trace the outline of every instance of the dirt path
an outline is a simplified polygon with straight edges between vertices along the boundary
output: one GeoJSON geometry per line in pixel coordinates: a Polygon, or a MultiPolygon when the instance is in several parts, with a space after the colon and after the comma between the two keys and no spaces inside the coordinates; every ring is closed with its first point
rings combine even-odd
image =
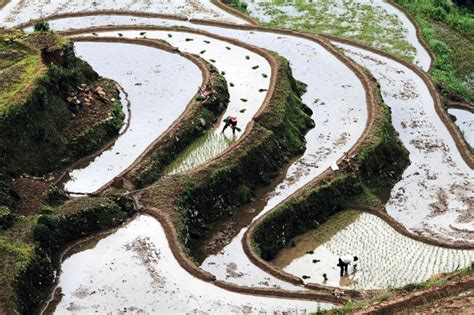
{"type": "MultiPolygon", "coordinates": [[[[418,290],[414,292],[396,294],[394,297],[376,304],[354,312],[354,314],[374,314],[404,312],[409,309],[409,314],[413,314],[413,308],[416,307],[425,312],[438,311],[443,307],[449,310],[449,306],[463,312],[470,308],[472,311],[473,307],[472,289],[474,286],[474,274],[460,279],[456,279],[445,284],[426,289],[418,290]],[[427,301],[432,303],[426,304],[427,301]]],[[[473,314],[468,312],[465,314],[473,314]]]]}
{"type": "Polygon", "coordinates": [[[422,315],[433,314],[448,314],[469,315],[474,314],[474,290],[468,290],[470,291],[463,292],[457,295],[440,299],[424,305],[418,306],[409,310],[400,311],[398,314],[408,315],[414,313],[422,315]]]}

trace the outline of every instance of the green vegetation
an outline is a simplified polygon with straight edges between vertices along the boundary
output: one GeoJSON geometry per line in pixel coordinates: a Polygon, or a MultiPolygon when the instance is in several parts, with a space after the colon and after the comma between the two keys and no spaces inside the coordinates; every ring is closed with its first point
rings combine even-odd
{"type": "Polygon", "coordinates": [[[10,31],[2,30],[0,34],[0,55],[5,56],[0,63],[2,74],[0,81],[0,132],[2,136],[0,142],[0,172],[4,172],[11,177],[26,174],[41,176],[50,171],[73,161],[94,151],[117,133],[124,119],[117,89],[112,81],[99,78],[89,65],[75,57],[73,44],[53,32],[36,32],[28,35],[18,31],[10,31]],[[95,93],[95,87],[102,89],[101,95],[95,93]],[[90,105],[84,107],[83,102],[90,105]]]}
{"type": "Polygon", "coordinates": [[[237,0],[223,0],[222,2],[231,6],[244,13],[247,13],[247,4],[245,1],[237,0]]]}
{"type": "MultiPolygon", "coordinates": [[[[445,274],[441,277],[437,279],[430,279],[420,283],[407,285],[401,288],[384,290],[375,296],[365,300],[357,300],[348,302],[342,307],[320,312],[317,313],[323,315],[336,315],[351,314],[357,311],[378,303],[388,300],[391,298],[395,298],[397,294],[404,293],[414,292],[416,291],[444,285],[451,281],[454,281],[464,277],[472,275],[474,272],[474,268],[472,265],[459,271],[454,271],[454,272],[445,274]]],[[[428,299],[425,303],[429,303],[428,299]]],[[[383,311],[380,313],[387,313],[383,311]]]]}
{"type": "MultiPolygon", "coordinates": [[[[19,198],[12,188],[12,180],[24,174],[42,176],[94,151],[118,133],[124,118],[118,90],[114,82],[100,77],[89,65],[75,56],[73,44],[50,30],[46,22],[35,24],[35,33],[27,34],[20,31],[0,29],[0,132],[2,136],[0,140],[0,262],[0,313],[17,313],[30,314],[41,300],[53,279],[54,256],[67,243],[99,230],[115,226],[123,221],[134,211],[132,203],[121,198],[83,198],[61,205],[66,198],[63,192],[53,185],[49,186],[49,193],[40,200],[33,214],[26,215],[19,211],[19,198]]],[[[32,187],[31,195],[36,193],[32,187]]]]}
{"type": "Polygon", "coordinates": [[[180,240],[187,251],[192,251],[192,241],[205,236],[209,231],[209,225],[215,221],[229,216],[240,206],[250,201],[256,189],[268,184],[279,173],[282,166],[287,164],[292,157],[303,152],[305,146],[304,133],[314,125],[310,118],[311,110],[302,103],[296,81],[292,78],[288,62],[278,56],[282,66],[275,75],[278,79],[276,91],[265,110],[255,119],[255,123],[250,133],[239,142],[233,149],[232,153],[227,154],[212,162],[210,167],[200,168],[193,172],[179,174],[156,183],[145,191],[142,197],[142,201],[149,205],[158,206],[162,209],[170,209],[180,240]]]}
{"type": "Polygon", "coordinates": [[[403,25],[396,16],[388,13],[379,5],[375,4],[361,3],[354,1],[341,1],[325,0],[311,1],[299,0],[290,2],[281,0],[271,0],[249,5],[249,11],[253,17],[258,18],[265,26],[287,28],[315,33],[326,33],[360,41],[370,46],[390,52],[407,61],[413,61],[416,51],[406,39],[403,25]]]}
{"type": "Polygon", "coordinates": [[[216,134],[212,131],[208,131],[201,137],[195,141],[179,154],[170,165],[169,164],[163,172],[167,175],[177,174],[193,168],[208,161],[208,160],[222,152],[232,144],[232,140],[226,138],[224,135],[216,134]]]}
{"type": "Polygon", "coordinates": [[[132,200],[127,197],[117,197],[112,196],[97,198],[81,198],[70,201],[55,209],[54,214],[47,214],[28,216],[19,216],[14,225],[8,229],[0,232],[0,258],[2,262],[0,270],[0,284],[2,288],[0,292],[0,313],[12,313],[31,314],[43,299],[54,280],[53,271],[57,263],[54,258],[63,247],[73,241],[89,235],[95,232],[116,226],[123,222],[133,214],[135,210],[132,200]]]}
{"type": "MultiPolygon", "coordinates": [[[[226,80],[212,65],[208,64],[212,71],[210,81],[214,92],[210,98],[204,103],[194,107],[189,115],[180,121],[178,125],[173,128],[172,134],[158,147],[149,152],[142,162],[130,176],[134,184],[139,187],[143,187],[147,184],[149,184],[156,180],[165,173],[178,171],[186,169],[199,163],[208,158],[210,153],[215,153],[211,147],[215,141],[225,148],[227,147],[227,142],[223,142],[216,138],[212,137],[208,130],[217,119],[220,113],[226,108],[229,101],[229,96],[226,80]],[[196,143],[195,139],[199,139],[196,143]]],[[[195,101],[203,101],[204,97],[198,96],[195,101]]]]}
{"type": "Polygon", "coordinates": [[[280,250],[289,245],[293,238],[317,227],[321,222],[325,222],[330,216],[356,205],[365,205],[378,206],[382,205],[391,189],[409,163],[408,152],[403,146],[391,123],[390,109],[380,101],[377,110],[378,114],[374,116],[375,126],[370,136],[365,140],[351,165],[335,173],[327,180],[323,179],[318,183],[309,187],[300,194],[278,207],[257,226],[253,235],[253,240],[256,251],[264,260],[272,260],[280,250]]]}
{"type": "Polygon", "coordinates": [[[460,96],[470,103],[474,102],[474,55],[474,46],[473,42],[474,30],[474,15],[473,11],[466,8],[457,6],[450,0],[439,0],[435,1],[423,0],[397,0],[396,2],[410,11],[416,19],[422,30],[423,36],[436,55],[436,61],[431,74],[439,90],[447,97],[455,101],[459,101],[460,96]]]}
{"type": "Polygon", "coordinates": [[[46,68],[41,62],[41,56],[38,50],[31,46],[27,41],[26,35],[20,32],[0,30],[0,70],[1,76],[0,83],[0,116],[4,115],[6,111],[25,101],[27,96],[33,89],[37,81],[45,72],[46,68]]]}

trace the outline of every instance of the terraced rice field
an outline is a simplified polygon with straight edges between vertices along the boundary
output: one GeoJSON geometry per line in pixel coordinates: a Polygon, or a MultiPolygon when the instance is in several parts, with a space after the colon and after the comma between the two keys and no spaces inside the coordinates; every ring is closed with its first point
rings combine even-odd
{"type": "Polygon", "coordinates": [[[250,15],[266,25],[276,27],[282,27],[319,33],[324,33],[336,35],[361,41],[377,48],[391,52],[398,56],[415,63],[424,69],[428,69],[431,61],[429,55],[417,39],[415,28],[405,14],[384,0],[363,0],[347,1],[341,0],[331,1],[327,0],[313,1],[299,1],[293,2],[287,1],[257,0],[249,2],[248,9],[250,15]]]}
{"type": "Polygon", "coordinates": [[[457,250],[429,245],[409,238],[400,234],[381,219],[374,215],[355,211],[339,213],[316,229],[298,237],[294,241],[294,246],[283,250],[272,262],[287,272],[302,278],[306,282],[316,283],[333,286],[349,287],[356,289],[374,289],[402,287],[407,284],[425,281],[433,275],[467,267],[474,259],[474,250],[457,250]],[[356,270],[349,270],[350,278],[341,280],[339,275],[338,258],[350,252],[358,254],[359,259],[356,270]],[[328,280],[324,281],[323,273],[327,275],[328,280]]]}
{"type": "Polygon", "coordinates": [[[183,51],[198,55],[216,67],[219,72],[226,78],[229,86],[230,102],[220,121],[216,126],[211,134],[203,138],[199,145],[196,142],[194,151],[183,153],[178,159],[181,164],[174,166],[174,173],[178,170],[183,171],[201,164],[225,150],[232,142],[238,139],[260,107],[266,96],[269,86],[270,65],[263,57],[249,50],[224,41],[192,33],[163,31],[122,31],[119,36],[117,32],[97,32],[96,36],[132,38],[142,38],[162,40],[183,51]],[[225,124],[222,120],[228,116],[236,117],[238,122],[237,126],[241,128],[242,132],[237,131],[233,136],[230,128],[221,136],[221,131],[225,124]]]}
{"type": "MultiPolygon", "coordinates": [[[[155,313],[159,312],[264,314],[273,312],[298,314],[333,308],[334,304],[302,296],[312,290],[305,286],[287,282],[254,264],[242,247],[243,234],[259,217],[267,214],[331,167],[358,143],[370,122],[368,94],[355,67],[318,37],[308,37],[278,29],[273,30],[227,24],[233,22],[243,25],[247,22],[208,1],[121,1],[116,2],[75,1],[12,1],[0,11],[0,21],[10,26],[51,15],[81,11],[79,15],[58,17],[50,21],[51,28],[59,31],[84,29],[79,36],[126,39],[143,38],[164,41],[174,48],[199,55],[214,66],[227,80],[231,101],[223,116],[237,116],[242,133],[221,135],[222,119],[206,134],[176,158],[165,172],[170,175],[188,171],[228,150],[231,144],[239,140],[267,97],[273,73],[269,62],[253,46],[278,53],[289,61],[295,78],[307,85],[302,99],[312,110],[315,127],[306,134],[306,151],[292,162],[273,190],[260,197],[263,206],[224,243],[218,253],[207,257],[199,266],[227,287],[190,275],[169,244],[170,236],[157,220],[146,215],[140,215],[107,236],[98,236],[77,246],[63,259],[56,289],[42,312],[61,314],[67,313],[118,312],[155,313]],[[183,17],[223,22],[216,25],[205,21],[186,21],[183,17]],[[114,25],[114,30],[88,28],[114,25]],[[152,12],[177,16],[151,16],[152,12]],[[295,293],[299,294],[300,300],[287,298],[295,293]],[[114,9],[123,12],[101,12],[114,9]]],[[[391,108],[393,123],[410,155],[411,164],[393,190],[386,206],[387,212],[415,237],[419,235],[452,244],[473,244],[473,173],[435,109],[435,102],[426,82],[412,69],[394,59],[348,43],[333,42],[345,55],[370,71],[380,85],[384,102],[391,108]]],[[[474,259],[474,251],[452,249],[426,244],[400,234],[381,219],[366,213],[342,212],[317,229],[295,239],[293,248],[283,250],[273,262],[284,271],[313,282],[329,286],[360,289],[390,288],[424,280],[440,272],[448,272],[469,265],[474,259]],[[336,265],[338,256],[350,253],[360,256],[359,268],[349,282],[340,282],[336,265]],[[322,273],[327,274],[328,280],[323,282],[322,273]]],[[[92,194],[130,166],[180,115],[202,85],[202,74],[195,64],[180,55],[136,44],[94,42],[76,42],[76,52],[102,75],[117,81],[127,93],[131,106],[130,126],[110,148],[85,165],[71,171],[64,188],[71,192],[92,194]]],[[[382,30],[370,44],[396,54],[428,71],[432,60],[416,36],[416,29],[406,16],[388,3],[363,0],[353,2],[341,1],[306,4],[301,8],[264,1],[250,2],[249,13],[271,26],[278,20],[289,17],[286,27],[298,29],[298,23],[312,23],[317,32],[329,31],[343,18],[347,20],[334,34],[364,40],[364,24],[376,16],[380,19],[372,31],[382,30]],[[316,12],[328,13],[325,19],[311,16],[316,12]]],[[[451,109],[469,143],[469,119],[451,109]]]]}
{"type": "Polygon", "coordinates": [[[67,191],[78,193],[91,193],[97,190],[123,171],[163,132],[177,119],[188,103],[194,96],[202,81],[202,76],[198,67],[190,61],[175,54],[137,45],[114,43],[76,43],[76,52],[94,67],[101,75],[111,78],[119,82],[128,94],[132,112],[129,129],[117,139],[113,146],[86,164],[79,167],[68,174],[70,179],[63,185],[67,191]],[[189,85],[185,86],[178,84],[180,77],[187,77],[189,85]],[[131,58],[131,56],[140,56],[140,58],[131,58]]]}

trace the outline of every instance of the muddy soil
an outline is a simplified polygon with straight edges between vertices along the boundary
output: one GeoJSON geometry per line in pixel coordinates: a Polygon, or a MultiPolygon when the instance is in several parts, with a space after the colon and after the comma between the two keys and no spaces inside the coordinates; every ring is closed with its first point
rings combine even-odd
{"type": "Polygon", "coordinates": [[[402,315],[415,314],[423,315],[432,314],[448,314],[469,315],[474,314],[474,289],[453,296],[444,298],[425,305],[417,306],[417,307],[402,311],[396,314],[404,314],[402,315]]]}
{"type": "Polygon", "coordinates": [[[39,178],[29,178],[28,177],[15,179],[12,183],[12,189],[16,192],[20,199],[17,205],[17,210],[19,214],[25,215],[29,215],[39,213],[44,200],[47,196],[49,192],[49,185],[47,181],[43,179],[39,178]]]}

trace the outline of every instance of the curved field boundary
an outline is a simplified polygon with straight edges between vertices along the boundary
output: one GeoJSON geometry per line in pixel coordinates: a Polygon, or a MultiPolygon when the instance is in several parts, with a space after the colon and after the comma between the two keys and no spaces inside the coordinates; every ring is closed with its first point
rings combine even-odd
{"type": "MultiPolygon", "coordinates": [[[[372,48],[360,43],[344,39],[330,35],[322,35],[330,40],[354,46],[379,54],[403,64],[420,76],[427,86],[434,101],[436,111],[448,129],[466,163],[473,169],[474,161],[458,129],[451,120],[442,106],[442,102],[433,84],[427,74],[418,67],[402,60],[388,53],[372,48]]],[[[253,244],[253,236],[256,226],[260,224],[264,219],[270,215],[273,211],[269,211],[250,225],[243,238],[242,243],[245,252],[251,261],[256,265],[279,279],[295,284],[303,284],[303,280],[274,266],[260,257],[255,251],[253,244]]],[[[370,207],[354,207],[358,210],[371,213],[376,215],[382,219],[398,232],[412,239],[432,245],[443,247],[461,249],[473,249],[474,245],[451,243],[436,240],[428,237],[416,235],[410,232],[397,221],[388,215],[384,210],[370,207]]],[[[275,210],[280,206],[289,201],[300,196],[310,187],[314,188],[318,186],[320,180],[329,178],[332,172],[328,169],[312,181],[274,207],[275,210]]],[[[327,288],[335,290],[334,288],[312,283],[308,283],[304,286],[308,288],[317,290],[327,288]]],[[[364,291],[369,293],[375,291],[364,291]]]]}
{"type": "MultiPolygon", "coordinates": [[[[465,161],[471,169],[474,169],[474,158],[466,144],[462,134],[449,117],[446,111],[443,107],[443,102],[430,77],[427,76],[425,72],[415,65],[407,62],[387,52],[377,49],[355,40],[349,40],[338,36],[322,33],[319,35],[331,40],[361,48],[392,59],[408,67],[420,76],[427,86],[435,102],[435,108],[442,121],[446,126],[455,141],[457,147],[465,161]]],[[[415,19],[409,11],[392,0],[384,0],[399,10],[407,17],[416,29],[416,35],[418,40],[431,57],[430,67],[428,73],[432,71],[436,60],[436,56],[422,35],[422,31],[415,19]]],[[[246,20],[253,25],[258,25],[258,22],[254,19],[219,0],[211,0],[212,3],[231,14],[246,20]]],[[[472,113],[474,110],[472,106],[461,104],[447,107],[459,108],[467,110],[472,113]]],[[[192,22],[197,20],[189,20],[192,22]]]]}
{"type": "Polygon", "coordinates": [[[408,18],[415,28],[416,30],[416,35],[418,40],[425,50],[427,51],[431,58],[431,61],[429,69],[427,72],[431,72],[433,69],[436,60],[436,56],[429,45],[428,44],[425,40],[422,34],[422,31],[415,19],[409,11],[395,2],[394,0],[384,0],[388,3],[396,8],[400,11],[408,18]]]}
{"type": "Polygon", "coordinates": [[[437,287],[425,289],[417,292],[409,293],[400,297],[395,296],[395,297],[360,310],[354,310],[351,314],[392,314],[398,311],[406,310],[418,305],[427,303],[427,302],[441,298],[461,293],[474,287],[474,275],[472,275],[457,281],[451,281],[446,284],[437,287]]]}
{"type": "Polygon", "coordinates": [[[54,20],[58,20],[67,18],[82,17],[94,16],[99,15],[108,15],[129,16],[133,16],[155,18],[167,19],[171,20],[182,21],[188,21],[188,19],[184,17],[176,15],[171,15],[159,13],[155,13],[141,12],[125,10],[96,10],[92,11],[86,11],[65,13],[55,14],[36,19],[31,19],[30,21],[16,25],[15,28],[23,29],[24,28],[33,27],[36,23],[45,21],[54,20]]]}
{"type": "MultiPolygon", "coordinates": [[[[392,59],[403,64],[411,69],[420,76],[427,85],[435,103],[436,110],[452,135],[459,135],[453,137],[460,152],[467,164],[472,168],[474,164],[473,159],[463,141],[459,132],[442,107],[442,102],[433,84],[427,74],[416,66],[402,60],[389,53],[370,47],[364,44],[330,35],[323,35],[327,40],[332,40],[365,49],[392,59]]],[[[220,22],[214,22],[196,19],[192,19],[188,21],[194,24],[230,28],[249,31],[259,31],[296,36],[315,41],[323,46],[335,55],[339,59],[347,64],[348,58],[340,54],[334,46],[317,36],[285,29],[271,29],[264,27],[253,25],[238,25],[220,22]]],[[[263,261],[259,256],[251,250],[253,247],[250,240],[250,227],[244,239],[244,249],[249,256],[250,260],[262,269],[279,278],[294,284],[301,285],[302,280],[292,275],[287,274],[263,261]]],[[[98,14],[94,12],[78,13],[77,15],[69,14],[68,17],[91,16],[98,14]]],[[[327,170],[313,181],[318,181],[330,175],[331,171],[327,170]]],[[[431,240],[428,243],[439,246],[446,246],[446,244],[431,240]]],[[[146,29],[147,27],[154,28],[149,26],[132,26],[136,29],[146,29]]],[[[427,241],[415,235],[410,235],[413,238],[420,241],[427,241]]],[[[341,289],[323,287],[324,290],[339,290],[341,289]]],[[[396,228],[398,225],[391,221],[386,221],[396,228]]],[[[115,15],[114,11],[108,11],[107,15],[115,15]]],[[[182,20],[181,18],[174,16],[171,20],[182,20]]],[[[142,17],[144,16],[135,12],[133,16],[142,17]]],[[[410,234],[404,229],[398,229],[405,234],[410,234]]],[[[371,111],[369,111],[369,119],[368,124],[373,120],[370,116],[371,111]]],[[[152,14],[147,14],[148,17],[159,17],[152,14]]],[[[311,185],[311,182],[301,189],[303,190],[311,185]]],[[[62,17],[53,16],[52,19],[59,19],[62,17]]],[[[358,145],[357,143],[351,150],[354,151],[358,145]]],[[[381,216],[382,219],[386,220],[387,216],[381,216]]],[[[355,67],[360,68],[350,61],[355,67]]],[[[297,192],[291,196],[296,196],[297,192]]],[[[360,75],[366,76],[364,73],[360,75]]],[[[258,222],[254,222],[254,226],[258,222]]]]}
{"type": "MultiPolygon", "coordinates": [[[[227,289],[242,293],[272,295],[289,297],[291,296],[304,298],[308,298],[308,293],[298,293],[277,289],[255,288],[245,287],[227,283],[222,281],[215,281],[215,277],[196,266],[187,256],[184,252],[180,243],[179,244],[177,233],[169,214],[155,208],[148,208],[146,212],[152,215],[161,221],[166,228],[168,240],[175,256],[179,263],[187,270],[194,275],[206,281],[213,281],[215,284],[227,289]]],[[[331,45],[326,41],[320,39],[313,35],[309,35],[303,34],[305,38],[316,42],[321,45],[349,67],[358,77],[361,81],[366,91],[367,104],[368,110],[368,121],[365,128],[364,133],[350,152],[353,152],[362,144],[372,127],[375,108],[378,100],[375,89],[366,73],[360,67],[348,58],[342,55],[331,45]]],[[[318,287],[319,292],[324,293],[312,293],[317,298],[336,303],[340,303],[347,298],[339,298],[332,294],[332,290],[338,292],[342,290],[336,288],[318,287]]],[[[359,293],[355,291],[345,291],[349,296],[360,297],[359,293]]],[[[201,168],[206,167],[213,161],[210,161],[203,166],[191,170],[188,172],[196,172],[201,168]]],[[[289,281],[297,285],[301,285],[301,279],[294,277],[294,281],[289,281]]],[[[214,159],[223,158],[233,152],[228,151],[214,159]]],[[[156,27],[145,28],[137,26],[135,29],[156,29],[156,27]]],[[[330,174],[332,170],[328,169],[324,174],[325,177],[330,174]]],[[[294,32],[288,31],[291,35],[294,32]]],[[[262,268],[267,272],[266,268],[262,268]]]]}
{"type": "Polygon", "coordinates": [[[446,105],[447,108],[451,108],[460,109],[468,111],[472,113],[474,113],[474,105],[473,105],[466,103],[454,103],[454,102],[446,105]]]}
{"type": "MultiPolygon", "coordinates": [[[[135,44],[163,50],[172,53],[177,54],[193,62],[200,70],[202,74],[202,79],[201,88],[203,88],[210,77],[210,73],[207,64],[200,58],[192,54],[181,52],[175,48],[158,41],[142,39],[133,39],[109,37],[101,37],[101,38],[90,36],[85,37],[78,37],[71,40],[78,42],[103,42],[122,43],[135,44]]],[[[198,93],[196,93],[187,105],[185,109],[173,124],[168,127],[163,134],[150,144],[144,152],[125,170],[114,178],[122,177],[135,168],[154,147],[162,143],[173,136],[173,131],[176,126],[192,116],[191,114],[201,106],[201,102],[195,100],[198,93]]],[[[94,196],[103,192],[110,186],[113,181],[113,179],[93,193],[83,194],[94,196]]],[[[64,34],[67,36],[71,36],[73,34],[64,34]]],[[[68,192],[75,194],[74,192],[68,192]]]]}
{"type": "Polygon", "coordinates": [[[98,150],[76,161],[70,165],[65,168],[61,170],[54,180],[54,185],[60,183],[63,178],[73,169],[77,168],[80,164],[93,158],[99,155],[108,149],[114,144],[118,137],[125,133],[129,128],[131,117],[131,103],[128,97],[128,93],[124,90],[122,86],[116,82],[116,85],[118,88],[125,96],[126,105],[128,114],[127,119],[125,123],[125,128],[120,133],[115,136],[104,145],[98,150]]]}
{"type": "MultiPolygon", "coordinates": [[[[428,72],[431,72],[435,61],[436,60],[436,56],[427,43],[423,38],[421,29],[414,18],[408,10],[398,4],[393,0],[383,0],[393,6],[403,13],[410,21],[416,29],[416,35],[418,40],[426,51],[427,51],[431,58],[430,66],[428,72]]],[[[259,25],[258,21],[250,16],[236,9],[229,5],[222,2],[222,0],[210,0],[213,4],[233,15],[246,21],[253,25],[259,25]]],[[[321,36],[329,35],[330,34],[320,33],[321,36]]]]}
{"type": "MultiPolygon", "coordinates": [[[[368,109],[368,119],[363,133],[354,146],[347,153],[351,154],[358,150],[369,134],[372,129],[378,98],[374,87],[372,81],[364,70],[358,65],[347,57],[343,55],[332,45],[327,41],[316,36],[289,30],[282,30],[274,31],[269,29],[256,26],[252,26],[248,27],[217,22],[200,21],[200,24],[229,27],[238,29],[270,32],[300,37],[317,43],[327,50],[352,70],[360,80],[365,89],[368,109]]],[[[201,279],[209,281],[209,277],[215,277],[196,266],[186,255],[183,251],[177,237],[177,232],[173,226],[173,232],[166,228],[167,235],[174,235],[174,237],[168,237],[171,247],[176,258],[184,268],[194,275],[201,279]],[[191,266],[193,271],[189,270],[191,266]]],[[[233,291],[252,294],[260,294],[282,296],[290,297],[287,294],[297,294],[303,298],[307,298],[307,292],[302,295],[278,289],[254,288],[238,286],[221,281],[214,281],[216,284],[233,291]]],[[[133,30],[171,30],[167,27],[145,26],[107,26],[105,27],[97,27],[64,32],[63,35],[71,35],[104,31],[133,30]]],[[[316,289],[324,294],[318,293],[318,298],[331,302],[335,302],[334,297],[339,304],[344,298],[335,297],[331,292],[340,292],[341,288],[323,287],[325,286],[311,287],[306,286],[309,289],[316,289]],[[326,298],[328,294],[331,298],[326,298]]],[[[230,147],[225,151],[202,165],[187,172],[191,173],[209,166],[213,162],[230,154],[232,150],[240,144],[244,137],[243,135],[240,140],[230,147]]],[[[251,261],[268,273],[278,277],[281,274],[271,266],[267,266],[266,262],[261,263],[259,256],[255,261],[249,254],[251,261]]],[[[294,276],[288,274],[281,279],[296,285],[302,285],[302,280],[294,276]]],[[[275,62],[270,54],[267,53],[272,65],[272,76],[271,85],[269,91],[273,93],[274,88],[273,77],[275,62]]],[[[318,181],[331,175],[332,171],[329,169],[312,181],[318,181]]],[[[162,216],[167,216],[164,212],[155,209],[147,211],[156,218],[158,213],[162,216]]],[[[360,293],[352,290],[348,290],[344,293],[353,297],[360,297],[360,293]]],[[[245,133],[249,132],[253,127],[253,120],[247,128],[245,133]]],[[[198,34],[209,35],[206,31],[194,31],[198,34]]],[[[267,104],[262,105],[261,112],[268,105],[268,101],[267,104]]],[[[244,246],[244,250],[248,250],[250,246],[244,246]]],[[[185,29],[184,32],[189,32],[189,29],[185,29]]],[[[337,161],[339,162],[344,158],[342,157],[337,161]]],[[[167,221],[172,220],[168,216],[167,221]]]]}
{"type": "MultiPolygon", "coordinates": [[[[196,34],[224,41],[251,51],[265,58],[270,65],[272,72],[269,87],[265,98],[259,109],[246,127],[241,137],[224,151],[200,165],[182,173],[186,173],[199,170],[206,167],[214,161],[226,155],[244,140],[252,130],[255,123],[268,106],[275,90],[276,80],[274,73],[278,67],[278,63],[270,52],[252,45],[244,43],[234,39],[224,37],[203,31],[191,29],[186,29],[169,27],[149,26],[110,26],[86,28],[78,30],[61,32],[65,36],[71,36],[95,32],[127,30],[151,30],[180,32],[196,34]]],[[[166,132],[151,144],[129,168],[116,177],[126,177],[129,181],[135,172],[136,173],[139,167],[151,150],[173,139],[177,129],[182,125],[187,118],[191,118],[191,107],[198,106],[198,102],[193,99],[188,107],[178,119],[168,128],[166,132]]],[[[165,45],[156,40],[146,39],[129,39],[110,37],[108,41],[119,42],[140,43],[146,46],[163,45],[171,52],[187,55],[189,54],[180,52],[177,48],[165,45]]],[[[111,181],[98,190],[95,194],[103,192],[110,187],[111,181]]],[[[80,38],[94,39],[100,42],[106,37],[82,37],[80,38]]]]}
{"type": "Polygon", "coordinates": [[[0,10],[4,8],[10,1],[11,0],[0,0],[0,10]]]}
{"type": "Polygon", "coordinates": [[[155,208],[147,207],[143,212],[157,219],[163,227],[171,250],[175,258],[181,266],[183,268],[192,275],[200,280],[208,282],[219,287],[233,292],[254,295],[274,297],[288,298],[308,300],[326,301],[331,303],[342,304],[348,301],[346,298],[339,298],[326,290],[321,292],[307,291],[290,291],[274,288],[257,288],[237,285],[218,280],[216,280],[215,276],[200,268],[189,259],[178,240],[178,235],[171,217],[165,212],[155,208]]]}
{"type": "Polygon", "coordinates": [[[434,84],[428,74],[418,67],[399,58],[391,54],[368,46],[359,42],[349,40],[333,35],[321,35],[331,41],[337,42],[366,50],[393,60],[405,66],[417,74],[424,82],[428,88],[430,94],[434,101],[436,112],[448,130],[466,164],[472,169],[474,169],[474,157],[465,143],[462,135],[454,123],[450,118],[443,106],[443,102],[434,84]]]}
{"type": "Polygon", "coordinates": [[[210,0],[211,3],[219,8],[236,17],[246,21],[247,22],[252,25],[259,25],[258,21],[249,15],[248,15],[225,3],[224,3],[220,0],[210,0]]]}
{"type": "MultiPolygon", "coordinates": [[[[418,67],[402,60],[390,54],[367,46],[363,44],[331,35],[322,35],[329,40],[338,42],[358,47],[367,50],[394,60],[406,66],[420,76],[427,86],[434,101],[436,111],[448,129],[454,140],[465,162],[473,169],[474,160],[459,131],[442,106],[442,101],[437,91],[428,75],[418,67]]],[[[251,261],[256,265],[279,279],[295,284],[303,284],[302,279],[291,274],[287,273],[264,260],[256,253],[253,244],[253,235],[257,226],[274,211],[269,211],[250,225],[243,238],[242,243],[245,252],[251,261]]],[[[386,222],[393,228],[400,233],[412,239],[432,245],[460,249],[473,249],[474,245],[450,243],[436,240],[431,238],[412,234],[403,226],[399,222],[392,218],[382,209],[367,207],[356,207],[356,209],[374,214],[378,216],[386,222]]],[[[317,188],[320,180],[329,178],[332,172],[328,169],[312,181],[274,207],[275,210],[286,202],[302,195],[309,187],[317,188]]],[[[304,285],[310,289],[321,289],[328,288],[335,290],[334,288],[311,283],[304,285]]],[[[359,144],[356,144],[353,149],[359,144]]]]}

